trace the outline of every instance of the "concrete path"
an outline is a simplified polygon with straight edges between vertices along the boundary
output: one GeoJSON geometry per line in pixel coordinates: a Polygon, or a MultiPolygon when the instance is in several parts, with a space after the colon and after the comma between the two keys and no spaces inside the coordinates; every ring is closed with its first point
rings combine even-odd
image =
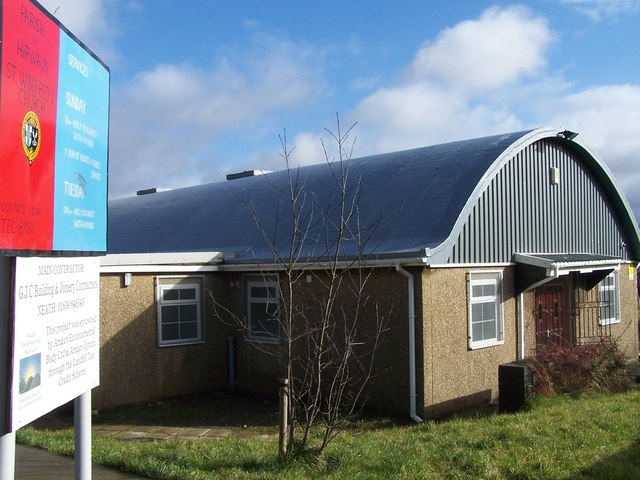
{"type": "MultiPolygon", "coordinates": [[[[66,480],[75,478],[74,466],[74,462],[72,458],[67,457],[24,445],[16,445],[16,455],[15,480],[66,480]]],[[[99,480],[125,480],[140,479],[145,478],[135,476],[102,466],[93,464],[92,469],[92,479],[99,480]]]]}

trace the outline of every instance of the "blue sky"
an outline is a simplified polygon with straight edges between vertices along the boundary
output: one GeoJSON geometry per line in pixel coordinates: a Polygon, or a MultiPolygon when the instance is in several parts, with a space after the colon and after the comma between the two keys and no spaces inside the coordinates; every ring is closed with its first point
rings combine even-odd
{"type": "Polygon", "coordinates": [[[395,0],[341,2],[182,0],[48,0],[40,2],[111,67],[110,198],[132,195],[138,189],[154,187],[174,188],[224,179],[225,174],[250,169],[283,169],[278,137],[286,128],[289,144],[296,146],[293,161],[299,165],[324,161],[320,139],[335,126],[336,112],[345,126],[356,122],[354,156],[393,151],[450,141],[543,126],[556,126],[579,132],[582,140],[594,149],[610,168],[640,218],[640,62],[637,57],[640,44],[640,0],[546,0],[513,2],[395,0]]]}

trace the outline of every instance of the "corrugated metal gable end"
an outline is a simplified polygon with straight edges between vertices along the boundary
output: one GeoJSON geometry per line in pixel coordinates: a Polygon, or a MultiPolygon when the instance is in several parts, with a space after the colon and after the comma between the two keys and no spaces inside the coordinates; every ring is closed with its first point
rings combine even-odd
{"type": "Polygon", "coordinates": [[[552,253],[585,252],[628,259],[630,253],[623,245],[626,241],[618,216],[601,184],[574,151],[569,150],[559,141],[552,139],[539,140],[525,148],[505,163],[487,186],[469,214],[449,256],[448,263],[498,263],[511,262],[514,252],[547,252],[552,253]],[[550,179],[550,167],[559,168],[559,185],[552,185],[550,179]]]}

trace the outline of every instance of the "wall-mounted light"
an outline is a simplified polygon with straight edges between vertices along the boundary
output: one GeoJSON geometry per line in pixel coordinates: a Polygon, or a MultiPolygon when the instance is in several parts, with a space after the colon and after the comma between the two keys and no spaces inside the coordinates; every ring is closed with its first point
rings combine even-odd
{"type": "Polygon", "coordinates": [[[560,181],[560,177],[559,168],[557,167],[551,167],[550,170],[550,183],[553,185],[558,185],[560,181]]]}
{"type": "Polygon", "coordinates": [[[129,287],[132,283],[132,274],[130,273],[126,273],[124,274],[123,283],[125,287],[129,287]]]}
{"type": "Polygon", "coordinates": [[[567,130],[565,130],[559,133],[556,135],[567,140],[572,140],[577,137],[578,133],[567,130]]]}

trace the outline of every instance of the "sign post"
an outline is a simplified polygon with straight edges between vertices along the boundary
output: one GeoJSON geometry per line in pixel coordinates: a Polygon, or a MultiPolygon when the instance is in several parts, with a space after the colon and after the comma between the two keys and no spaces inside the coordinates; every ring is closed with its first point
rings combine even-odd
{"type": "Polygon", "coordinates": [[[91,479],[90,390],[99,384],[99,256],[106,253],[109,98],[109,68],[34,0],[0,0],[0,191],[0,478],[13,478],[15,467],[15,430],[75,398],[76,456],[76,478],[91,479]]]}

